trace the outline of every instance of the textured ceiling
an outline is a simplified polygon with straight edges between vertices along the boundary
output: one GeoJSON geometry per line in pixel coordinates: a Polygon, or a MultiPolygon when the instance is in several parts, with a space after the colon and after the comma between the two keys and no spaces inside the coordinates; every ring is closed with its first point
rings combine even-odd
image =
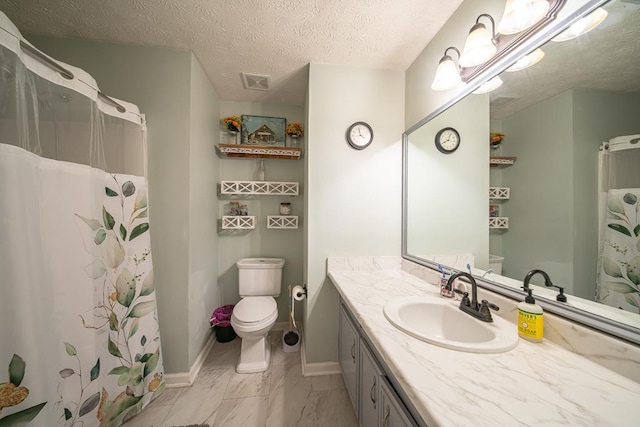
{"type": "Polygon", "coordinates": [[[269,102],[296,105],[303,105],[307,84],[306,65],[311,62],[330,63],[381,69],[406,70],[463,0],[236,0],[232,1],[202,0],[0,0],[0,8],[23,33],[190,49],[197,57],[222,100],[237,101],[269,102]],[[243,89],[240,72],[271,75],[273,88],[269,93],[243,89]]]}
{"type": "Polygon", "coordinates": [[[527,69],[516,72],[505,72],[500,75],[505,84],[491,94],[492,103],[491,117],[497,119],[503,118],[555,95],[573,88],[596,89],[623,92],[640,92],[640,6],[637,1],[617,1],[608,3],[604,8],[610,13],[600,26],[580,37],[564,42],[549,42],[541,49],[546,53],[541,62],[527,69]],[[518,98],[506,103],[504,98],[518,98]],[[503,101],[503,106],[498,108],[503,101]]]}

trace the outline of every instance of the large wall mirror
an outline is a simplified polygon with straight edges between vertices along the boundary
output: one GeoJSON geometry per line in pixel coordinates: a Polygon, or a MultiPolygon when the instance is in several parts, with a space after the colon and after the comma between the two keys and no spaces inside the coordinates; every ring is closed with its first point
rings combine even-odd
{"type": "Polygon", "coordinates": [[[404,134],[404,257],[435,269],[436,263],[463,272],[469,264],[480,285],[509,296],[522,298],[521,284],[527,272],[535,268],[548,272],[554,284],[564,288],[569,300],[565,303],[556,301],[558,290],[544,287],[544,282],[534,280],[534,292],[547,310],[586,323],[637,344],[640,340],[640,2],[633,0],[612,0],[601,6],[608,14],[601,24],[583,36],[563,41],[551,40],[539,47],[545,56],[536,64],[520,71],[505,70],[498,75],[504,84],[487,94],[470,94],[438,111],[404,134]],[[461,134],[461,147],[452,154],[443,154],[435,148],[435,135],[445,127],[453,127],[461,134]],[[490,132],[505,134],[501,144],[490,147],[490,132]]]}

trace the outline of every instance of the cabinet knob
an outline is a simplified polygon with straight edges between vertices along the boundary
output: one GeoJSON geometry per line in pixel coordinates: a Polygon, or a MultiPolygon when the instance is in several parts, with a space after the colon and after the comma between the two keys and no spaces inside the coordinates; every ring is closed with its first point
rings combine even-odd
{"type": "Polygon", "coordinates": [[[351,348],[351,356],[355,364],[355,346],[356,344],[355,339],[351,348]]]}

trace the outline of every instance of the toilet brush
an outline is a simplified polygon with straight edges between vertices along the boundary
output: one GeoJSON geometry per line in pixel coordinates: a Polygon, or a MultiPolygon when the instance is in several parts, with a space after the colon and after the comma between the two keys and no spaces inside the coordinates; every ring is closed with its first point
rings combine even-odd
{"type": "Polygon", "coordinates": [[[292,289],[292,285],[289,285],[289,331],[284,335],[283,340],[285,344],[289,346],[293,346],[297,344],[299,337],[297,333],[293,331],[292,320],[292,310],[291,310],[293,302],[292,289]]]}

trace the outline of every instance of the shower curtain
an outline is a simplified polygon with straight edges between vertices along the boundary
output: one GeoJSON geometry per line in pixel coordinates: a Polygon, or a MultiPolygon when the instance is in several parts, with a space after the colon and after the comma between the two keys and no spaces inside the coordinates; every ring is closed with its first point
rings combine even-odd
{"type": "Polygon", "coordinates": [[[602,144],[599,156],[599,250],[597,273],[596,301],[634,313],[640,313],[640,154],[640,134],[635,136],[615,138],[608,143],[602,144]]]}
{"type": "Polygon", "coordinates": [[[134,105],[101,96],[93,79],[80,69],[60,63],[74,78],[65,77],[53,69],[50,58],[38,59],[24,50],[30,47],[11,23],[0,11],[0,426],[116,426],[139,411],[164,389],[163,368],[153,278],[144,157],[145,137],[144,120],[134,105]]]}

